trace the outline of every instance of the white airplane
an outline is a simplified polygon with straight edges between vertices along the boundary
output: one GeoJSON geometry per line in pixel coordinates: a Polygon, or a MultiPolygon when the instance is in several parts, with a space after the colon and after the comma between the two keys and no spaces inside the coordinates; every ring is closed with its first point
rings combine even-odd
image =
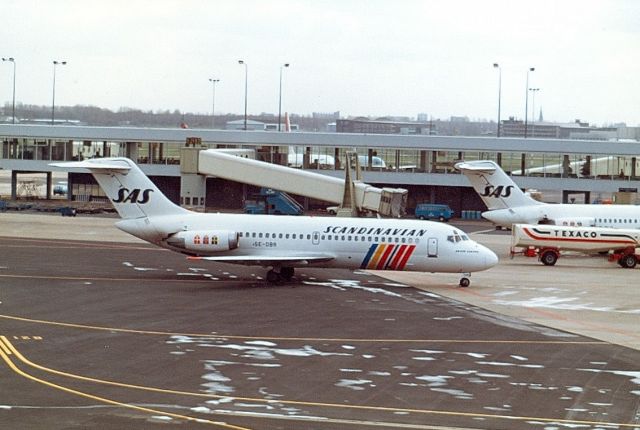
{"type": "MultiPolygon", "coordinates": [[[[103,158],[76,162],[54,163],[55,167],[89,169],[122,218],[116,225],[119,229],[158,246],[188,255],[193,259],[268,267],[268,282],[292,279],[295,268],[308,266],[356,269],[402,270],[467,274],[488,269],[497,264],[498,259],[494,252],[470,239],[463,231],[446,224],[424,221],[389,219],[373,219],[295,216],[297,217],[235,214],[206,214],[189,211],[176,205],[166,198],[134,162],[126,158],[103,158]]],[[[460,281],[461,286],[469,286],[469,278],[463,277],[460,281]]]]}
{"type": "Polygon", "coordinates": [[[514,224],[550,224],[570,226],[583,226],[640,229],[640,206],[630,205],[567,204],[548,204],[537,201],[524,193],[502,169],[495,162],[487,160],[477,160],[479,161],[460,162],[455,165],[469,180],[486,205],[488,210],[481,215],[496,225],[509,228],[514,224]]]}

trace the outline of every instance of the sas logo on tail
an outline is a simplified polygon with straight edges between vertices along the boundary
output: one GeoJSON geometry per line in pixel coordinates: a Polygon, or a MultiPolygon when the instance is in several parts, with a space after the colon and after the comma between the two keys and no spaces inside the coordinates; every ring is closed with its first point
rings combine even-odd
{"type": "Polygon", "coordinates": [[[146,190],[136,189],[130,190],[126,188],[120,188],[118,191],[118,197],[112,201],[115,203],[131,203],[144,204],[148,203],[152,189],[144,189],[146,190]]]}
{"type": "Polygon", "coordinates": [[[503,186],[498,186],[496,187],[492,185],[485,186],[484,192],[480,195],[483,197],[494,197],[498,198],[502,197],[507,198],[511,195],[511,191],[514,187],[513,185],[503,186]]]}

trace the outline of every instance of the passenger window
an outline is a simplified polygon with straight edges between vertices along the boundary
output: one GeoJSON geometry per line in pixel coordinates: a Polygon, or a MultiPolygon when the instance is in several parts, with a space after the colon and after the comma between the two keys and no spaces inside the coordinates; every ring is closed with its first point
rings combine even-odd
{"type": "Polygon", "coordinates": [[[283,234],[281,232],[279,235],[280,240],[281,239],[283,238],[283,234]]]}
{"type": "Polygon", "coordinates": [[[263,233],[259,233],[258,237],[261,238],[263,237],[263,233]]]}
{"type": "Polygon", "coordinates": [[[256,233],[254,231],[252,234],[253,239],[254,238],[256,237],[256,233]]]}

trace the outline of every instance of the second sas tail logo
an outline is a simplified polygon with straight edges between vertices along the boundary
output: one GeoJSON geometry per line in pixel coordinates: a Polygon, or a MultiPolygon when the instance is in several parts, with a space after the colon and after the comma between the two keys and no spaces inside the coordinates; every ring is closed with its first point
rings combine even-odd
{"type": "Polygon", "coordinates": [[[154,191],[151,189],[136,189],[130,190],[126,188],[120,188],[118,191],[118,197],[112,201],[115,203],[131,203],[144,204],[148,203],[150,198],[150,193],[154,191]]]}
{"type": "Polygon", "coordinates": [[[507,198],[511,195],[511,191],[514,187],[513,185],[503,186],[502,185],[496,187],[492,185],[485,186],[484,192],[480,196],[487,197],[494,197],[498,198],[502,197],[507,198]]]}

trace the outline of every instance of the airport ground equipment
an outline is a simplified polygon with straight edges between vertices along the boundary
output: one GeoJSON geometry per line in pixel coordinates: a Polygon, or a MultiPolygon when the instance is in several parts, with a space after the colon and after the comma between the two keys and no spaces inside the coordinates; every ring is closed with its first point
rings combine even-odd
{"type": "Polygon", "coordinates": [[[234,154],[216,150],[201,150],[198,155],[198,172],[202,175],[208,175],[258,186],[271,188],[294,194],[301,195],[342,205],[347,197],[345,187],[349,188],[349,199],[358,211],[372,211],[384,215],[397,217],[403,215],[406,206],[407,190],[391,188],[377,188],[362,182],[352,176],[345,186],[345,180],[302,170],[241,157],[234,154]]]}
{"type": "Polygon", "coordinates": [[[422,203],[417,205],[414,214],[416,218],[424,220],[425,219],[437,219],[442,222],[444,221],[448,221],[454,216],[454,212],[448,205],[444,204],[438,204],[422,203]]]}
{"type": "Polygon", "coordinates": [[[609,253],[609,260],[617,262],[621,267],[634,268],[640,258],[640,255],[636,254],[636,249],[640,244],[640,230],[587,227],[575,227],[551,225],[513,224],[512,231],[510,254],[512,258],[519,253],[529,257],[537,257],[544,265],[554,266],[563,251],[576,251],[588,254],[609,253]]]}
{"type": "Polygon", "coordinates": [[[263,187],[253,201],[247,201],[244,206],[244,212],[251,214],[264,214],[287,215],[302,215],[304,210],[302,206],[285,192],[263,187]]]}

